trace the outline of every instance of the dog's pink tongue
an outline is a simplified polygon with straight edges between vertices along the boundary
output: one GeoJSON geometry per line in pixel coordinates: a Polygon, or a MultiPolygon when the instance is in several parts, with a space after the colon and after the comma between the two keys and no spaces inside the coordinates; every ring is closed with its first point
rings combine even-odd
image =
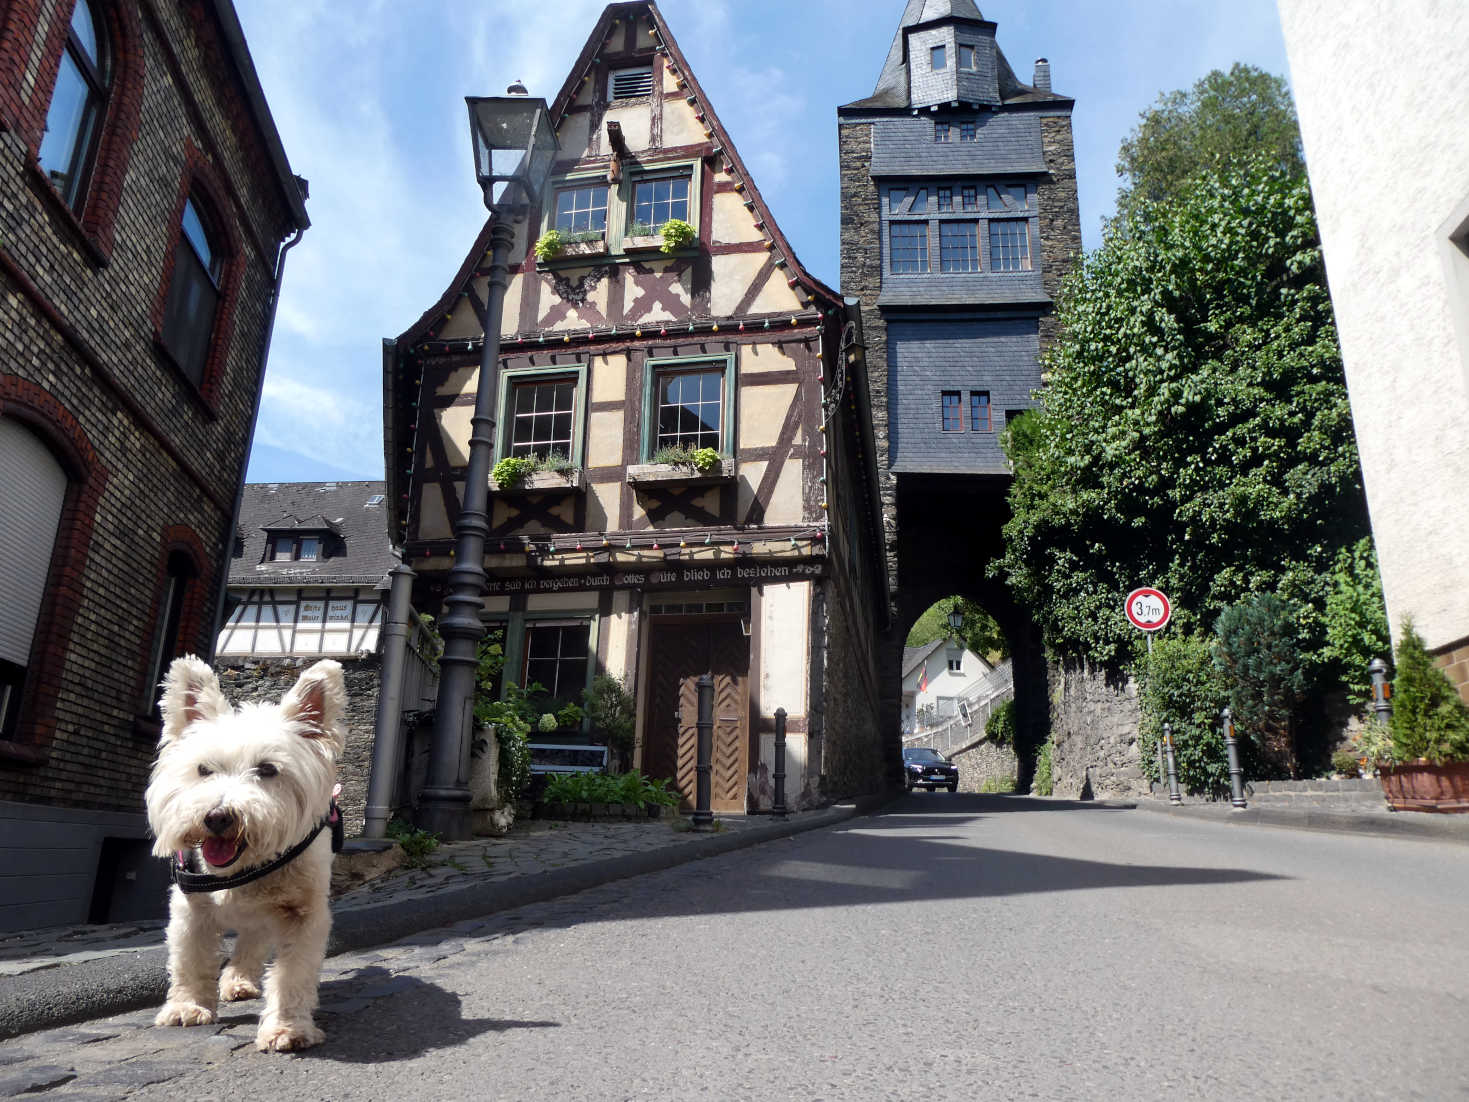
{"type": "Polygon", "coordinates": [[[236,841],[212,836],[204,841],[201,848],[205,861],[212,866],[221,867],[229,864],[235,857],[238,851],[238,845],[236,841]]]}

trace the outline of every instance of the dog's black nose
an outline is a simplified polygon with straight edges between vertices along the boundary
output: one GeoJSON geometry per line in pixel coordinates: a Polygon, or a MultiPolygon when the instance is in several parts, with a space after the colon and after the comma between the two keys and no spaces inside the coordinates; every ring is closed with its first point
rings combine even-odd
{"type": "Polygon", "coordinates": [[[204,825],[215,835],[221,835],[228,831],[234,824],[234,818],[231,813],[221,808],[217,808],[204,815],[204,825]]]}

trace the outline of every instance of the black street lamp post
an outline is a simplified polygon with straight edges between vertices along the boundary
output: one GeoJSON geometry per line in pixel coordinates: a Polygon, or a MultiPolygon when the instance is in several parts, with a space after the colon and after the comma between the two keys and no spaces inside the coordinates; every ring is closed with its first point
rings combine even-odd
{"type": "Polygon", "coordinates": [[[483,638],[484,548],[489,529],[488,486],[494,448],[500,332],[514,224],[530,217],[536,210],[558,148],[545,100],[529,98],[517,83],[506,97],[467,97],[477,176],[492,220],[490,239],[491,258],[484,322],[484,336],[470,437],[463,498],[455,528],[454,564],[448,575],[444,611],[438,625],[445,645],[440,661],[440,680],[426,785],[420,794],[417,825],[448,840],[465,840],[473,834],[468,781],[479,641],[483,638]]]}

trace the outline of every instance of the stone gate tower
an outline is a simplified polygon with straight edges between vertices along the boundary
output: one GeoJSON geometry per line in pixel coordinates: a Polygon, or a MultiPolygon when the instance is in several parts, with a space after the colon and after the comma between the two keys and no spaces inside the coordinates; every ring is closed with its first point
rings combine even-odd
{"type": "Polygon", "coordinates": [[[940,596],[960,592],[986,607],[1006,629],[1014,655],[1021,734],[1040,739],[1046,714],[1045,663],[1030,619],[985,568],[1000,548],[1010,473],[998,440],[1005,425],[1036,404],[1040,354],[1055,336],[1054,299],[1081,246],[1071,126],[1072,99],[1052,91],[1049,61],[1037,60],[1030,84],[1019,81],[996,41],[996,23],[984,19],[972,0],[909,0],[873,95],[838,109],[841,186],[841,280],[843,293],[861,300],[871,386],[889,576],[896,607],[880,663],[884,685],[882,723],[896,756],[901,642],[916,617],[940,596]]]}

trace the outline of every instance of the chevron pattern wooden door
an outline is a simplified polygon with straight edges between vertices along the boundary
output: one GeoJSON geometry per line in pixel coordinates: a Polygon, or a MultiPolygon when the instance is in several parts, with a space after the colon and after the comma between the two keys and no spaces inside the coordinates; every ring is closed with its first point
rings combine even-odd
{"type": "Polygon", "coordinates": [[[749,643],[736,622],[715,622],[655,623],[650,644],[649,704],[650,713],[643,755],[643,772],[650,777],[670,777],[684,797],[684,809],[692,808],[696,789],[697,721],[697,680],[706,671],[714,676],[713,768],[711,778],[711,808],[716,812],[742,812],[746,810],[748,736],[746,708],[749,658],[749,643]]]}

